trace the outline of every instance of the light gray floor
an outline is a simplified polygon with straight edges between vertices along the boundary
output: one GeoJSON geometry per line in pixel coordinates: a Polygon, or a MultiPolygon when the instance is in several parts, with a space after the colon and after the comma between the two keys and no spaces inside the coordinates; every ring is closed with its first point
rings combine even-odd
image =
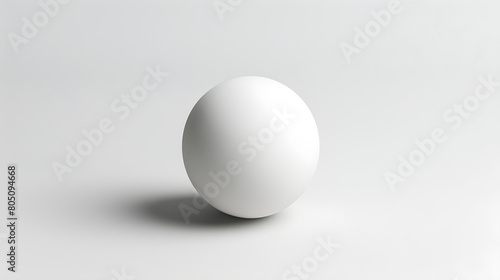
{"type": "MultiPolygon", "coordinates": [[[[339,46],[342,42],[353,44],[355,29],[372,20],[371,12],[387,8],[388,1],[244,1],[219,18],[211,1],[72,1],[64,6],[16,54],[7,36],[11,31],[20,34],[23,21],[42,9],[35,2],[1,1],[0,81],[1,147],[2,173],[9,162],[19,165],[19,273],[13,276],[1,265],[0,279],[72,279],[81,280],[138,279],[283,279],[288,270],[311,259],[320,239],[330,236],[339,246],[308,275],[309,279],[460,280],[500,280],[500,109],[500,86],[456,129],[443,119],[443,113],[473,94],[481,76],[500,81],[499,3],[495,1],[401,1],[402,11],[348,63],[339,46]],[[258,75],[276,79],[296,91],[308,105],[316,118],[321,138],[321,153],[317,174],[308,191],[295,204],[277,215],[261,220],[238,220],[207,207],[187,225],[178,211],[179,203],[189,203],[195,193],[183,168],[180,139],[185,121],[194,103],[215,84],[240,75],[258,75]],[[442,128],[448,138],[402,183],[391,190],[383,176],[386,171],[396,172],[400,155],[407,157],[416,147],[414,140],[428,138],[435,128],[442,128]],[[65,160],[67,144],[73,148],[84,139],[81,130],[95,129],[103,119],[110,118],[117,127],[59,183],[51,165],[65,160]],[[127,95],[148,73],[146,68],[158,66],[170,75],[122,121],[110,105],[123,94],[127,95]]],[[[6,227],[1,228],[0,254],[6,251],[6,227]]],[[[0,209],[7,208],[4,187],[0,193],[0,209]]]]}

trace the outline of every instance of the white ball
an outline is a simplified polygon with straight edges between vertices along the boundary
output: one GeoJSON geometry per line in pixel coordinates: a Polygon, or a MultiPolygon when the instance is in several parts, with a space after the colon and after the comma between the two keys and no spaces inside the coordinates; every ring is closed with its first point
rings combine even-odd
{"type": "Polygon", "coordinates": [[[297,94],[283,84],[264,77],[245,76],[229,80],[216,86],[209,91],[196,103],[187,120],[184,131],[182,147],[184,163],[189,178],[200,195],[210,204],[221,211],[234,216],[246,218],[257,218],[272,215],[287,207],[300,197],[307,187],[315,172],[319,154],[319,136],[314,118],[307,106],[297,94]]]}

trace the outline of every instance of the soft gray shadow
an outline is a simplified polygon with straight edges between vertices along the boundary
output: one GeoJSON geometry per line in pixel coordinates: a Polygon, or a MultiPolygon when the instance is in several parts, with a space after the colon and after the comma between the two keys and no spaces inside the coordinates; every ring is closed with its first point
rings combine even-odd
{"type": "Polygon", "coordinates": [[[273,219],[273,216],[255,219],[247,219],[231,216],[220,211],[208,204],[205,208],[199,210],[193,205],[193,194],[189,195],[183,195],[158,197],[142,201],[136,204],[134,211],[142,217],[161,223],[172,224],[188,227],[223,227],[246,226],[259,223],[263,223],[273,219]],[[179,207],[182,204],[192,208],[198,210],[198,214],[193,214],[189,216],[189,222],[184,218],[179,207]]]}

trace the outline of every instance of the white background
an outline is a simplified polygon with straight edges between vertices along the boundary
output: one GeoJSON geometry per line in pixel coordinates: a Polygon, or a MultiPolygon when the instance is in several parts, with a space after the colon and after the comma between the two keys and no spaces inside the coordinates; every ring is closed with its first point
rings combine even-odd
{"type": "MultiPolygon", "coordinates": [[[[339,46],[343,42],[354,45],[355,28],[362,28],[372,19],[371,12],[386,9],[388,1],[244,1],[219,17],[211,1],[73,1],[61,6],[59,12],[26,43],[19,46],[17,54],[8,37],[11,32],[21,35],[22,17],[31,19],[41,8],[36,1],[0,1],[0,66],[1,158],[6,186],[6,165],[12,162],[18,164],[19,231],[18,274],[8,273],[2,261],[0,279],[116,279],[122,270],[138,279],[281,279],[287,270],[311,256],[319,238],[330,236],[341,246],[312,273],[309,279],[460,280],[500,280],[500,87],[471,114],[457,130],[441,114],[473,93],[481,76],[500,81],[500,5],[498,1],[400,1],[403,10],[348,63],[339,46]],[[181,137],[186,118],[197,100],[210,88],[227,79],[244,75],[266,76],[291,87],[307,103],[317,121],[321,139],[321,154],[316,176],[307,192],[292,206],[275,216],[258,220],[238,220],[207,207],[186,226],[177,208],[181,202],[189,203],[195,193],[184,170],[181,152],[181,137]],[[429,137],[434,128],[442,128],[448,136],[414,173],[392,191],[384,177],[385,171],[397,172],[398,158],[416,149],[414,140],[429,137]],[[52,167],[53,162],[65,162],[66,146],[74,147],[84,139],[82,129],[95,129],[103,118],[111,118],[117,128],[59,183],[52,167]],[[171,75],[123,121],[110,108],[111,102],[141,83],[148,67],[158,66],[171,75]]],[[[0,193],[2,222],[6,216],[6,187],[0,193]]],[[[0,229],[2,260],[6,253],[5,226],[0,229]]]]}

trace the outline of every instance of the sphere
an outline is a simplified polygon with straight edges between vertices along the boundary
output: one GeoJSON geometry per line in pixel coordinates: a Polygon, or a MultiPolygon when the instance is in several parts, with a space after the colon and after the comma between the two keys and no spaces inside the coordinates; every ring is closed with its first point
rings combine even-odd
{"type": "Polygon", "coordinates": [[[184,164],[189,178],[198,193],[210,204],[217,209],[230,215],[243,218],[258,218],[272,215],[286,208],[299,198],[308,186],[315,172],[319,155],[319,136],[314,118],[308,107],[296,93],[281,83],[264,77],[244,76],[225,81],[210,90],[196,103],[187,120],[183,134],[182,149],[184,164]]]}

